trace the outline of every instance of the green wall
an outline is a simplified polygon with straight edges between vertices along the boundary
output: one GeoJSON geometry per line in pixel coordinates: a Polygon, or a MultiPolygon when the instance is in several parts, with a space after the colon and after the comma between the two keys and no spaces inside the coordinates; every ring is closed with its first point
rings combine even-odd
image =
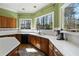
{"type": "Polygon", "coordinates": [[[0,8],[0,16],[4,16],[17,18],[17,25],[16,25],[18,28],[18,22],[19,18],[25,18],[32,19],[32,27],[34,27],[34,22],[36,17],[49,13],[53,11],[54,11],[54,26],[55,28],[59,27],[59,9],[62,4],[57,3],[53,6],[50,2],[50,4],[40,10],[35,13],[17,13],[7,10],[0,8]]]}
{"type": "Polygon", "coordinates": [[[30,13],[18,13],[18,18],[28,18],[26,19],[31,18],[32,18],[32,15],[34,14],[30,13]]]}
{"type": "MultiPolygon", "coordinates": [[[[51,12],[54,11],[54,26],[55,28],[59,27],[59,5],[58,7],[59,4],[58,3],[54,5],[50,4],[47,6],[38,11],[34,14],[33,18],[43,15],[51,12]]],[[[33,19],[33,20],[34,20],[35,19],[33,19]]]]}
{"type": "Polygon", "coordinates": [[[17,18],[17,13],[4,9],[0,8],[0,16],[5,16],[10,17],[17,18]]]}

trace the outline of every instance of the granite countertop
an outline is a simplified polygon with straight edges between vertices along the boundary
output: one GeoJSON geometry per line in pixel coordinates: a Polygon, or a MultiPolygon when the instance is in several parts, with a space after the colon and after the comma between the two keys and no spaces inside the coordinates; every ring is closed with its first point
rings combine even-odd
{"type": "Polygon", "coordinates": [[[20,43],[15,37],[2,37],[4,38],[0,38],[0,56],[5,56],[18,46],[20,43]]]}
{"type": "Polygon", "coordinates": [[[56,36],[46,35],[41,35],[33,33],[31,33],[29,34],[35,35],[49,39],[60,52],[65,56],[79,56],[79,46],[77,46],[74,44],[68,41],[64,40],[57,40],[57,37],[56,36]]]}
{"type": "MultiPolygon", "coordinates": [[[[29,32],[25,31],[26,32],[22,31],[6,31],[8,32],[6,32],[1,33],[0,31],[0,36],[3,35],[17,34],[30,34],[42,37],[49,39],[60,52],[65,56],[79,56],[79,46],[76,45],[68,41],[64,40],[55,40],[58,38],[56,36],[48,35],[41,35],[37,34],[37,31],[36,33],[32,31],[33,32],[29,32]]],[[[1,54],[0,55],[4,55],[8,54],[6,52],[4,53],[1,52],[1,48],[0,47],[0,52],[1,54]],[[5,53],[6,53],[7,54],[5,54],[5,53]]],[[[11,51],[10,49],[9,53],[11,51]]],[[[6,40],[5,42],[7,42],[6,40]]],[[[6,39],[6,38],[5,37],[5,39],[6,39]]],[[[14,38],[14,40],[15,40],[15,39],[14,38]]],[[[0,44],[1,44],[1,43],[0,42],[0,44]]],[[[15,46],[15,45],[14,44],[14,46],[15,46]]],[[[5,51],[5,48],[4,49],[5,51]]],[[[3,51],[3,50],[2,49],[2,51],[3,51]]]]}

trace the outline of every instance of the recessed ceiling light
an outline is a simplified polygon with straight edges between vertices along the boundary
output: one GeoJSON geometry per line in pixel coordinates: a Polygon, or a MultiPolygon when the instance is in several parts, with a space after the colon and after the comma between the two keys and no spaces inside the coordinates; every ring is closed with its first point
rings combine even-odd
{"type": "Polygon", "coordinates": [[[35,8],[38,6],[33,6],[35,8]]]}
{"type": "Polygon", "coordinates": [[[25,10],[25,8],[22,8],[22,10],[25,10]]]}

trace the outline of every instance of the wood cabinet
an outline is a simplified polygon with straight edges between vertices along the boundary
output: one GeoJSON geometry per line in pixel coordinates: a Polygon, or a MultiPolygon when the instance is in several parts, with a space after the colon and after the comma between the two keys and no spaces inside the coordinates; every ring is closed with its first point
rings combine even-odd
{"type": "Polygon", "coordinates": [[[16,19],[14,18],[2,16],[0,16],[0,28],[16,28],[16,19]]]}
{"type": "Polygon", "coordinates": [[[39,49],[40,49],[40,37],[32,35],[29,35],[28,42],[30,43],[39,49]]]}
{"type": "Polygon", "coordinates": [[[63,56],[58,49],[54,46],[54,55],[57,56],[63,56]]]}
{"type": "Polygon", "coordinates": [[[41,49],[47,56],[49,52],[49,47],[48,49],[49,45],[49,43],[48,39],[44,38],[41,37],[41,41],[40,46],[41,44],[41,49]]]}
{"type": "Polygon", "coordinates": [[[48,55],[49,51],[48,45],[49,47],[49,43],[48,39],[36,36],[32,35],[29,35],[29,41],[28,39],[29,43],[30,43],[35,46],[35,47],[39,49],[47,55],[48,55]]]}
{"type": "Polygon", "coordinates": [[[18,49],[19,46],[17,47],[8,54],[8,56],[19,56],[18,49]]]}
{"type": "Polygon", "coordinates": [[[41,37],[33,35],[29,35],[28,42],[29,40],[29,44],[30,43],[35,46],[35,47],[39,49],[47,55],[52,56],[63,56],[60,52],[54,45],[53,43],[52,43],[46,38],[41,37]]]}
{"type": "Polygon", "coordinates": [[[54,46],[49,40],[49,56],[54,56],[54,46]]]}
{"type": "Polygon", "coordinates": [[[41,38],[37,36],[36,35],[35,42],[35,47],[38,47],[36,48],[41,49],[41,38]]]}
{"type": "Polygon", "coordinates": [[[35,42],[35,37],[33,35],[29,35],[28,39],[28,43],[31,43],[33,46],[35,44],[34,40],[35,42]]]}
{"type": "Polygon", "coordinates": [[[1,29],[1,24],[2,20],[1,22],[2,17],[0,17],[0,27],[1,29]]]}
{"type": "Polygon", "coordinates": [[[5,17],[1,17],[1,28],[5,28],[6,26],[6,18],[5,17]]]}
{"type": "Polygon", "coordinates": [[[21,36],[23,35],[19,34],[16,34],[15,36],[19,41],[20,43],[21,41],[21,36]]]}
{"type": "Polygon", "coordinates": [[[50,42],[49,43],[49,56],[63,56],[57,48],[50,42]]]}

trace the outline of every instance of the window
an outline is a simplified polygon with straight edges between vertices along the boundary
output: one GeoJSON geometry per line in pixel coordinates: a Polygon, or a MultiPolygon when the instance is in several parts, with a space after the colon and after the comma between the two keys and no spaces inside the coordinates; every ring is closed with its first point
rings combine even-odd
{"type": "Polygon", "coordinates": [[[61,17],[65,17],[61,20],[65,19],[64,20],[64,24],[63,25],[65,30],[70,31],[75,31],[73,32],[78,31],[79,31],[79,3],[72,3],[70,4],[64,8],[64,16],[61,17]]]}
{"type": "Polygon", "coordinates": [[[31,29],[31,19],[21,19],[20,24],[20,28],[23,29],[31,29]]]}
{"type": "Polygon", "coordinates": [[[49,13],[51,14],[48,14],[41,16],[36,19],[37,20],[36,25],[37,30],[38,29],[42,29],[47,30],[45,29],[49,30],[53,29],[53,24],[54,18],[51,16],[55,16],[54,15],[54,13],[49,13]],[[52,15],[52,14],[53,14],[53,15],[52,15]]]}

